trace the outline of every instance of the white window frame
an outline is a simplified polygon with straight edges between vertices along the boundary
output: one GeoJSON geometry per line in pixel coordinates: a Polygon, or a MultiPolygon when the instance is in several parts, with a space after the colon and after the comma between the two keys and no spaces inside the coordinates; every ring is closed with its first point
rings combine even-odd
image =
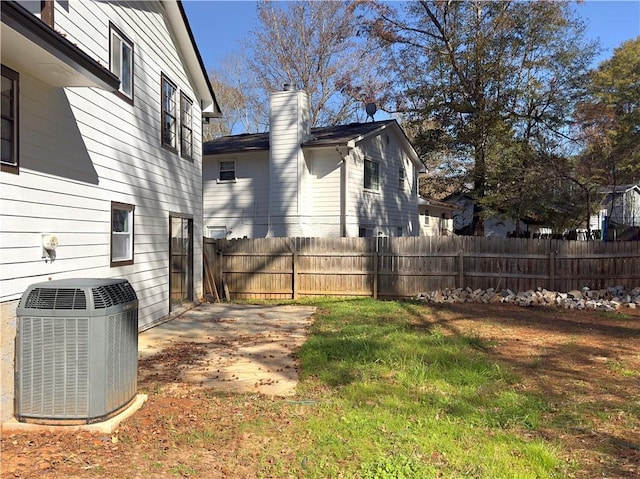
{"type": "Polygon", "coordinates": [[[399,172],[399,189],[403,191],[405,190],[406,180],[406,170],[404,167],[400,167],[399,172]]]}
{"type": "Polygon", "coordinates": [[[364,162],[364,180],[363,182],[365,190],[374,191],[380,191],[380,179],[379,162],[373,160],[365,157],[364,162]]]}
{"type": "Polygon", "coordinates": [[[206,237],[210,239],[225,239],[228,233],[226,226],[206,226],[206,237]]]}
{"type": "Polygon", "coordinates": [[[235,182],[237,177],[236,170],[236,159],[230,160],[221,160],[219,163],[219,167],[218,182],[235,182]],[[227,177],[223,178],[223,176],[228,176],[229,171],[233,173],[233,177],[227,177]]]}
{"type": "Polygon", "coordinates": [[[120,266],[133,264],[134,260],[134,216],[135,206],[130,204],[111,202],[111,254],[111,266],[120,266]],[[119,245],[123,246],[123,251],[118,251],[119,245]],[[121,212],[125,214],[120,216],[121,212]]]}
{"type": "Polygon", "coordinates": [[[423,212],[424,218],[424,226],[429,226],[430,224],[430,219],[429,210],[424,210],[424,214],[423,212]]]}
{"type": "Polygon", "coordinates": [[[132,102],[134,94],[134,44],[114,25],[110,22],[110,71],[116,75],[120,80],[120,84],[118,93],[126,99],[132,102]]]}

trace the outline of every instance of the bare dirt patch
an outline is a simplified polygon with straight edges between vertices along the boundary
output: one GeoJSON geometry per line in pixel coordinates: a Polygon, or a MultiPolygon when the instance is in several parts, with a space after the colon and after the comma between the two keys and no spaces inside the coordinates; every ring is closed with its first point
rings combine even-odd
{"type": "Polygon", "coordinates": [[[512,305],[474,305],[460,304],[433,308],[434,315],[423,318],[430,324],[438,324],[446,333],[476,336],[490,345],[489,354],[501,362],[511,365],[522,379],[520,386],[522,390],[540,394],[551,400],[551,408],[548,413],[549,421],[540,432],[548,439],[556,442],[569,453],[567,459],[580,464],[581,472],[575,477],[640,478],[640,311],[627,309],[614,313],[604,313],[546,308],[523,308],[512,305]]]}
{"type": "MultiPolygon", "coordinates": [[[[216,372],[219,364],[210,355],[214,342],[223,360],[233,359],[241,347],[258,347],[261,341],[221,339],[219,335],[199,333],[175,338],[162,348],[150,349],[140,360],[140,388],[149,393],[148,401],[112,435],[29,433],[10,434],[2,438],[1,478],[87,478],[106,477],[118,479],[191,477],[196,478],[256,478],[260,469],[260,454],[269,438],[300,414],[312,414],[312,410],[281,407],[286,398],[249,392],[238,393],[205,386],[196,379],[203,369],[216,372]],[[262,423],[264,430],[246,427],[247,423],[262,423]]],[[[444,333],[475,336],[488,346],[487,351],[495,360],[511,366],[522,379],[519,387],[534,394],[541,394],[550,400],[548,420],[541,429],[522,433],[540,435],[557,444],[568,460],[577,463],[576,478],[640,478],[640,312],[627,310],[620,314],[497,305],[460,304],[425,308],[424,316],[415,318],[416,324],[440,328],[444,333]]],[[[254,350],[255,359],[270,365],[268,355],[254,350]]],[[[283,461],[292,460],[290,451],[279,452],[283,461]]],[[[218,381],[218,385],[238,383],[234,381],[218,381]]]]}

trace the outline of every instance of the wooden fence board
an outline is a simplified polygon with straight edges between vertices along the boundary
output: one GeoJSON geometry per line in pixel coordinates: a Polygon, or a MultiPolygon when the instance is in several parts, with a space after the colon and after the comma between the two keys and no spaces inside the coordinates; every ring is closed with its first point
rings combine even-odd
{"type": "Polygon", "coordinates": [[[232,298],[254,298],[277,299],[316,295],[369,296],[385,298],[412,298],[419,292],[458,287],[506,289],[522,291],[540,287],[560,291],[569,291],[587,286],[592,289],[621,285],[630,288],[640,285],[640,242],[588,242],[510,238],[455,237],[409,237],[405,238],[272,238],[229,240],[205,240],[205,248],[215,280],[220,288],[226,286],[232,298]]]}

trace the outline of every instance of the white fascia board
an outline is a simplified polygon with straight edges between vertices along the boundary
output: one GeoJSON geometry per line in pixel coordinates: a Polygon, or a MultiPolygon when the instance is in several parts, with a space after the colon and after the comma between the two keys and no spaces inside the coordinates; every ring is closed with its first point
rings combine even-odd
{"type": "Polygon", "coordinates": [[[210,83],[203,63],[192,33],[184,10],[179,0],[160,1],[166,12],[168,21],[172,29],[185,62],[187,69],[194,84],[195,90],[199,98],[202,110],[206,117],[212,117],[216,118],[222,116],[221,111],[210,83]]]}

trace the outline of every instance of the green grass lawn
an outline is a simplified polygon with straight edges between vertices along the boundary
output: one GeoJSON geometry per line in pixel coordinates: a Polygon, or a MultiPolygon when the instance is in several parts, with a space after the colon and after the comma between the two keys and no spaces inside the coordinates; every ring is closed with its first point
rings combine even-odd
{"type": "Polygon", "coordinates": [[[475,336],[445,335],[438,326],[429,326],[416,320],[425,307],[409,303],[376,301],[368,299],[314,300],[318,312],[308,340],[299,352],[301,371],[298,399],[274,404],[284,420],[277,424],[258,420],[246,425],[247,431],[258,431],[271,436],[262,453],[261,477],[345,478],[542,478],[565,477],[568,472],[554,444],[542,440],[536,431],[548,406],[544,398],[518,390],[518,376],[506,367],[489,360],[486,352],[491,346],[475,336]]]}

